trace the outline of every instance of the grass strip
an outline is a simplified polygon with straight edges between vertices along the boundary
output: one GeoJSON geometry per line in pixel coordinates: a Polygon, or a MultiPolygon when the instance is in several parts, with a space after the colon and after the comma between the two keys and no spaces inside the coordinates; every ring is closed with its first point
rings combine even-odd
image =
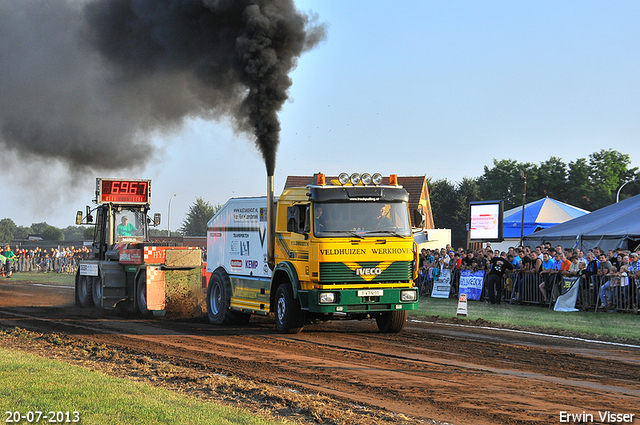
{"type": "MultiPolygon", "coordinates": [[[[47,416],[52,412],[65,412],[64,423],[67,419],[66,412],[70,412],[68,418],[72,424],[76,417],[84,424],[148,424],[169,423],[192,424],[273,424],[280,423],[253,415],[241,409],[204,401],[138,382],[108,376],[100,372],[85,369],[58,361],[42,358],[28,353],[0,348],[0,396],[1,412],[6,421],[9,412],[19,412],[23,415],[38,411],[47,416]]],[[[41,423],[48,422],[41,419],[41,423]]]]}
{"type": "MultiPolygon", "coordinates": [[[[559,333],[568,332],[577,336],[597,338],[602,337],[609,339],[621,339],[640,342],[640,317],[636,314],[613,313],[601,312],[557,312],[545,307],[537,306],[501,304],[493,305],[480,301],[468,301],[468,316],[459,318],[462,322],[466,321],[470,322],[484,321],[507,326],[559,333]]],[[[424,297],[420,300],[418,309],[409,313],[414,316],[436,316],[440,318],[456,318],[458,301],[454,299],[445,299],[424,297]]]]}
{"type": "Polygon", "coordinates": [[[0,278],[2,283],[19,283],[23,282],[34,283],[45,283],[54,285],[69,286],[73,286],[75,283],[75,275],[71,274],[48,272],[47,273],[41,272],[13,272],[10,278],[0,278]]]}

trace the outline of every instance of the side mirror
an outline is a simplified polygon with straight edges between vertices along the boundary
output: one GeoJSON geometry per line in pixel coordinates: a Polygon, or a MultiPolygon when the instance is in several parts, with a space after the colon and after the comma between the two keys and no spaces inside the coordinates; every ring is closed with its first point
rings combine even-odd
{"type": "Polygon", "coordinates": [[[89,206],[86,206],[86,221],[87,223],[91,223],[93,222],[93,218],[91,214],[91,210],[89,206]]]}
{"type": "Polygon", "coordinates": [[[81,225],[82,221],[82,217],[83,217],[82,211],[77,211],[76,216],[76,220],[75,218],[76,225],[81,225]]]}
{"type": "Polygon", "coordinates": [[[154,213],[154,215],[153,222],[155,227],[159,226],[161,222],[161,214],[159,213],[154,213]]]}

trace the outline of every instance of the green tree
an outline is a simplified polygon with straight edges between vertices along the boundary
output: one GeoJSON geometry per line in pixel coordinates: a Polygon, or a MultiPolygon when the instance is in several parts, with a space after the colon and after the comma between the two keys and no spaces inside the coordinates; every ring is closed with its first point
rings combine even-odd
{"type": "Polygon", "coordinates": [[[31,226],[33,233],[38,234],[45,240],[64,240],[64,234],[60,229],[50,225],[45,222],[40,223],[33,223],[31,226]]]}
{"type": "Polygon", "coordinates": [[[75,241],[84,239],[85,231],[85,227],[79,226],[68,226],[61,230],[64,236],[64,240],[69,241],[75,241]]]}
{"type": "MultiPolygon", "coordinates": [[[[543,196],[536,196],[535,199],[546,196],[560,200],[566,196],[568,168],[566,164],[560,158],[552,156],[549,160],[541,163],[537,171],[537,180],[535,184],[535,189],[543,196]]],[[[529,187],[533,188],[534,184],[529,187]]]]}
{"type": "Polygon", "coordinates": [[[469,202],[474,201],[479,199],[479,189],[477,179],[469,178],[465,177],[461,182],[454,184],[446,179],[429,181],[429,189],[432,209],[436,227],[451,229],[451,234],[452,246],[457,247],[466,246],[466,225],[468,222],[469,202]]]}
{"type": "Polygon", "coordinates": [[[511,208],[521,203],[522,189],[523,183],[520,174],[521,164],[516,161],[511,159],[505,160],[499,160],[494,159],[492,168],[485,166],[483,175],[477,180],[480,200],[503,200],[506,209],[511,208]]]}
{"type": "Polygon", "coordinates": [[[635,178],[638,172],[638,167],[630,169],[628,167],[631,163],[629,155],[621,153],[612,149],[604,150],[589,155],[590,181],[593,188],[592,210],[598,209],[616,202],[616,194],[619,187],[626,182],[635,178]]]}
{"type": "Polygon", "coordinates": [[[14,239],[18,228],[11,218],[5,218],[0,221],[0,243],[8,243],[14,239]]]}
{"type": "Polygon", "coordinates": [[[208,222],[222,206],[220,204],[213,206],[212,204],[200,197],[197,197],[195,202],[190,208],[179,230],[184,236],[205,236],[206,234],[208,222]]]}
{"type": "Polygon", "coordinates": [[[579,158],[575,161],[571,161],[568,166],[569,168],[567,178],[567,191],[564,202],[575,206],[581,208],[591,211],[592,209],[591,201],[593,197],[593,189],[590,180],[590,176],[591,170],[585,158],[579,158]]]}

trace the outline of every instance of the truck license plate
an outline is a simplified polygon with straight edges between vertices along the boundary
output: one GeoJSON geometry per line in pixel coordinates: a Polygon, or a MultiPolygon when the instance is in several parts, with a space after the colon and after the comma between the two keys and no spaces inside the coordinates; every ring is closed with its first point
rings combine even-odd
{"type": "Polygon", "coordinates": [[[357,292],[357,296],[360,297],[364,297],[381,296],[383,295],[383,291],[382,289],[379,289],[375,290],[358,290],[357,292]]]}

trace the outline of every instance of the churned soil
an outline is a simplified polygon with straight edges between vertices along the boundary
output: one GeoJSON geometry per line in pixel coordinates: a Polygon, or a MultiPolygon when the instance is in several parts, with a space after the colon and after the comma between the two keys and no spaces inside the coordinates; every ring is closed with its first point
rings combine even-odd
{"type": "Polygon", "coordinates": [[[598,412],[635,414],[635,424],[640,416],[640,342],[605,342],[493,328],[466,321],[434,322],[434,318],[411,318],[401,334],[379,334],[374,321],[345,321],[308,324],[299,335],[277,335],[271,317],[253,317],[248,325],[237,327],[215,327],[203,319],[184,320],[125,317],[104,311],[73,306],[73,288],[1,281],[0,286],[0,346],[23,350],[166,388],[195,397],[241,406],[264,416],[297,423],[354,424],[408,424],[419,423],[486,424],[561,424],[561,415],[590,413],[599,424],[598,412]]]}

